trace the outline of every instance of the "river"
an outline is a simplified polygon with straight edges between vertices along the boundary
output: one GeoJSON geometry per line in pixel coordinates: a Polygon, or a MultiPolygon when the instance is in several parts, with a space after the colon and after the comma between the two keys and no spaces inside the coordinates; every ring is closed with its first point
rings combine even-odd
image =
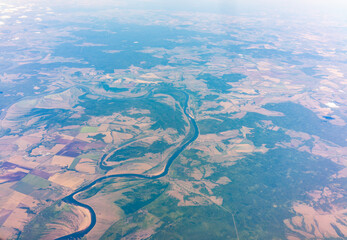
{"type": "Polygon", "coordinates": [[[117,174],[105,176],[97,179],[87,185],[82,187],[66,197],[61,200],[64,202],[85,208],[88,210],[91,216],[91,221],[90,225],[86,228],[82,230],[76,232],[56,239],[57,240],[76,239],[80,239],[92,230],[96,223],[96,215],[92,207],[88,205],[75,200],[74,196],[79,193],[85,191],[93,186],[97,183],[110,178],[119,178],[123,177],[130,178],[155,179],[161,178],[168,174],[170,167],[175,159],[186,149],[188,145],[189,145],[196,140],[199,134],[198,127],[195,120],[189,115],[187,111],[189,98],[188,94],[184,92],[186,97],[184,107],[184,113],[189,121],[189,125],[190,129],[187,135],[179,147],[174,150],[172,155],[170,156],[164,169],[161,173],[156,175],[134,174],[117,174]]]}

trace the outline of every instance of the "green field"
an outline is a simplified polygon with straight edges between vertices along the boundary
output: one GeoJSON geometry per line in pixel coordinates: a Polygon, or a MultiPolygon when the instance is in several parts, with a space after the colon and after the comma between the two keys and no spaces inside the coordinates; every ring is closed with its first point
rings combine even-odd
{"type": "MultiPolygon", "coordinates": [[[[49,232],[49,230],[53,230],[50,225],[59,222],[65,222],[68,220],[64,216],[65,213],[72,213],[73,206],[65,203],[61,201],[57,201],[52,205],[48,207],[42,211],[31,220],[24,228],[22,232],[19,237],[19,239],[24,240],[40,239],[44,237],[44,234],[49,232]]],[[[66,223],[69,224],[69,222],[66,223]]]]}
{"type": "Polygon", "coordinates": [[[44,189],[50,186],[51,184],[51,182],[43,178],[31,174],[27,174],[26,176],[14,185],[11,188],[15,190],[24,194],[30,194],[34,191],[40,189],[44,189]]]}
{"type": "Polygon", "coordinates": [[[98,128],[98,127],[97,127],[86,126],[82,127],[80,132],[83,133],[93,133],[97,132],[98,128]]]}
{"type": "MultiPolygon", "coordinates": [[[[291,149],[284,149],[278,148],[263,154],[253,154],[239,161],[234,165],[227,168],[216,165],[215,173],[206,179],[214,182],[223,176],[228,176],[232,182],[225,185],[219,185],[213,189],[214,195],[223,198],[223,205],[195,206],[178,206],[178,200],[170,196],[166,192],[170,187],[166,187],[165,193],[159,181],[155,183],[150,182],[142,184],[125,192],[126,199],[122,199],[114,202],[124,210],[126,217],[122,220],[117,222],[103,235],[102,239],[120,239],[141,230],[151,227],[155,229],[155,233],[148,239],[237,239],[235,225],[237,226],[240,239],[285,239],[285,227],[282,220],[292,217],[291,205],[295,200],[304,202],[308,200],[307,192],[313,189],[321,189],[331,182],[329,176],[339,171],[340,167],[329,160],[291,149]]],[[[177,179],[186,180],[190,179],[185,173],[190,171],[191,165],[176,163],[169,174],[177,179]]],[[[199,151],[193,149],[183,152],[184,156],[201,163],[205,162],[204,157],[199,157],[199,151]]],[[[208,191],[201,189],[201,193],[209,195],[208,191]]],[[[191,193],[189,197],[195,196],[191,193]]]]}
{"type": "Polygon", "coordinates": [[[166,142],[161,140],[154,141],[151,145],[147,146],[142,143],[137,143],[131,144],[125,147],[118,150],[112,155],[108,158],[108,161],[113,161],[118,162],[123,161],[134,158],[139,158],[145,156],[146,153],[161,153],[168,149],[171,145],[166,142]]]}

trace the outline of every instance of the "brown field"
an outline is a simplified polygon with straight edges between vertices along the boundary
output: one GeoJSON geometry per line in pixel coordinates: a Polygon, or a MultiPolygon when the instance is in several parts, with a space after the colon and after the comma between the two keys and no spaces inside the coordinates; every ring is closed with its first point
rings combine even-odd
{"type": "Polygon", "coordinates": [[[112,133],[110,132],[101,132],[106,135],[103,139],[105,143],[112,143],[113,139],[112,137],[112,133]]]}
{"type": "Polygon", "coordinates": [[[0,238],[3,239],[10,239],[18,232],[15,229],[10,227],[11,228],[8,228],[4,226],[3,225],[0,229],[0,238]]]}
{"type": "Polygon", "coordinates": [[[212,187],[217,185],[208,181],[204,181],[202,182],[196,181],[195,184],[203,185],[209,192],[210,195],[206,195],[201,193],[200,190],[193,187],[193,182],[191,182],[185,181],[177,180],[172,183],[171,188],[167,193],[171,196],[179,200],[178,206],[191,206],[210,205],[212,204],[221,205],[223,201],[223,199],[219,197],[213,195],[213,191],[211,189],[211,185],[212,187]],[[191,194],[194,193],[193,197],[191,194]]]}
{"type": "Polygon", "coordinates": [[[49,150],[51,153],[52,154],[56,154],[57,153],[65,147],[67,145],[61,144],[56,144],[53,148],[49,150]]]}
{"type": "Polygon", "coordinates": [[[22,155],[14,155],[8,159],[7,160],[7,161],[18,165],[21,166],[29,168],[34,168],[38,166],[39,164],[39,163],[31,161],[29,161],[25,159],[24,159],[22,155]]]}
{"type": "Polygon", "coordinates": [[[49,181],[51,181],[59,185],[61,185],[69,188],[74,189],[78,188],[84,181],[85,179],[85,175],[83,174],[79,174],[75,172],[66,172],[62,173],[57,173],[49,178],[49,181]]]}
{"type": "Polygon", "coordinates": [[[1,204],[1,208],[9,210],[13,210],[21,203],[25,203],[26,206],[31,207],[35,206],[38,202],[37,200],[30,196],[13,190],[12,189],[8,189],[8,190],[3,189],[0,191],[3,191],[3,194],[1,194],[2,198],[0,202],[1,204]]]}
{"type": "Polygon", "coordinates": [[[79,133],[75,138],[86,142],[90,142],[89,143],[93,141],[94,140],[90,137],[93,136],[94,136],[98,134],[99,133],[79,133]]]}
{"type": "Polygon", "coordinates": [[[47,154],[53,155],[57,153],[66,146],[63,144],[56,144],[55,146],[50,149],[48,149],[41,145],[38,147],[34,149],[33,149],[31,154],[35,156],[44,155],[49,155],[47,154]]]}
{"type": "MultiPolygon", "coordinates": [[[[80,101],[79,96],[85,93],[89,99],[137,97],[149,93],[160,102],[176,108],[175,101],[171,96],[148,91],[161,81],[197,94],[191,94],[188,113],[198,119],[213,119],[213,114],[228,113],[229,118],[243,118],[249,111],[269,116],[282,116],[282,113],[263,109],[264,104],[289,101],[300,104],[316,113],[323,120],[327,115],[335,118],[326,122],[345,127],[347,74],[345,57],[338,49],[341,45],[342,34],[334,35],[333,20],[329,19],[327,26],[317,26],[317,29],[301,28],[299,20],[279,22],[267,32],[256,27],[268,23],[266,18],[233,17],[200,14],[178,13],[163,21],[164,17],[155,23],[182,27],[186,24],[196,31],[214,34],[228,34],[239,41],[227,39],[212,43],[210,38],[194,37],[205,44],[200,47],[176,47],[172,49],[149,47],[141,51],[155,57],[163,58],[167,56],[170,63],[188,63],[174,67],[159,65],[149,69],[132,66],[127,69],[115,69],[114,73],[106,74],[92,68],[65,68],[42,69],[40,73],[46,80],[41,80],[42,86],[32,86],[35,91],[31,96],[26,92],[17,92],[18,102],[3,111],[4,118],[0,122],[0,128],[11,128],[12,133],[18,136],[0,138],[0,159],[30,168],[38,167],[31,174],[53,175],[48,179],[62,186],[64,194],[78,187],[86,181],[98,176],[99,171],[96,160],[129,140],[151,143],[161,138],[172,144],[181,142],[184,136],[178,136],[175,129],[152,131],[149,127],[154,122],[148,117],[133,118],[117,112],[109,116],[93,116],[84,123],[57,129],[47,125],[26,131],[35,123],[40,123],[40,117],[27,117],[32,108],[71,110],[72,118],[81,117],[85,109],[75,106],[80,101]],[[285,60],[286,56],[261,58],[248,55],[231,56],[222,46],[237,45],[242,47],[264,36],[277,36],[277,42],[252,44],[245,49],[274,49],[293,52],[293,61],[297,55],[307,51],[327,58],[302,58],[302,64],[295,64],[285,60]],[[206,71],[219,78],[228,73],[243,73],[247,78],[228,84],[233,88],[223,93],[208,88],[208,84],[196,76],[206,71]],[[85,155],[76,166],[76,172],[63,169],[73,163],[74,157],[53,156],[62,150],[63,155],[85,155]],[[102,89],[99,85],[104,80],[110,87],[129,88],[126,92],[116,93],[102,89]],[[81,133],[74,137],[82,126],[97,127],[97,133],[81,133]],[[100,133],[105,135],[103,144],[96,143],[89,137],[100,133]],[[332,31],[322,37],[314,31],[328,26],[332,31]],[[34,149],[31,154],[24,151],[40,141],[48,143],[34,149]],[[212,55],[206,64],[189,63],[204,60],[203,54],[212,55]],[[218,100],[204,101],[204,96],[216,95],[218,100]],[[274,33],[283,26],[293,32],[274,33]],[[302,70],[311,66],[314,70],[312,76],[302,70]],[[231,34],[230,27],[235,23],[246,27],[233,29],[231,34]],[[77,142],[67,146],[75,138],[92,144],[77,142]],[[327,43],[334,45],[330,49],[325,47],[327,43]],[[75,76],[78,71],[83,77],[75,76]],[[49,149],[42,146],[55,146],[49,149]],[[80,90],[88,87],[90,91],[80,90]],[[208,49],[207,45],[215,46],[208,49]]],[[[172,179],[172,188],[168,193],[179,200],[179,205],[186,206],[215,204],[222,205],[223,199],[214,194],[217,184],[228,184],[231,180],[225,176],[214,182],[208,180],[219,164],[223,167],[232,165],[239,159],[256,152],[264,153],[268,150],[264,145],[257,147],[246,138],[254,129],[243,127],[239,129],[215,134],[201,135],[189,148],[200,150],[196,159],[188,159],[184,153],[179,156],[183,168],[190,163],[186,174],[193,178],[186,181],[172,179]]],[[[337,229],[347,236],[346,207],[331,205],[332,201],[341,203],[345,194],[336,183],[333,189],[326,188],[306,193],[313,199],[311,203],[294,203],[292,211],[296,216],[285,220],[289,240],[339,238],[337,229]],[[321,204],[326,204],[329,210],[317,208],[321,204]]],[[[0,216],[13,211],[0,230],[0,238],[11,239],[15,229],[21,229],[27,216],[17,205],[42,209],[55,200],[52,196],[47,202],[39,201],[10,189],[14,182],[0,185],[0,216]]],[[[290,142],[277,143],[276,147],[293,148],[329,159],[345,167],[330,178],[332,182],[339,178],[347,177],[347,148],[304,133],[286,130],[287,134],[292,138],[290,142]],[[313,147],[306,142],[313,139],[313,147]]],[[[113,201],[120,197],[115,193],[111,194],[101,190],[98,194],[84,201],[95,209],[97,216],[97,224],[88,235],[88,239],[98,239],[111,224],[123,216],[121,209],[115,207],[113,201]]],[[[138,173],[157,174],[162,171],[170,150],[160,154],[147,154],[143,157],[119,163],[106,163],[115,166],[108,174],[123,173],[138,173]]],[[[64,216],[72,223],[56,222],[49,225],[52,230],[45,238],[49,239],[81,229],[88,225],[90,217],[84,209],[75,206],[71,213],[64,216]]],[[[55,57],[49,52],[43,60],[33,52],[26,56],[26,50],[15,58],[20,65],[38,61],[42,63],[68,62],[83,63],[79,59],[55,57]]],[[[17,84],[29,76],[25,74],[0,74],[0,82],[8,84],[17,84]]],[[[149,228],[130,235],[124,239],[139,239],[149,237],[154,231],[149,228]]],[[[61,32],[48,29],[53,37],[68,36],[76,29],[69,28],[61,32]]],[[[270,121],[259,122],[262,127],[276,131],[281,129],[270,121]]],[[[53,38],[40,47],[43,52],[55,45],[53,38]]],[[[127,112],[133,114],[150,114],[150,111],[133,108],[127,112]]],[[[18,167],[1,173],[29,172],[18,167]]],[[[103,46],[85,42],[78,46],[103,46]]],[[[143,23],[143,18],[137,19],[132,17],[131,21],[143,23]]],[[[185,43],[180,37],[172,42],[185,43]]],[[[9,45],[15,45],[15,41],[9,41],[9,45]]],[[[110,54],[120,50],[108,50],[110,54]]],[[[125,23],[128,17],[121,17],[125,23]]]]}
{"type": "Polygon", "coordinates": [[[140,75],[141,78],[150,79],[159,79],[159,78],[156,74],[152,73],[148,73],[140,75]]]}
{"type": "Polygon", "coordinates": [[[60,214],[64,215],[59,217],[64,219],[63,221],[59,220],[54,221],[54,223],[48,223],[47,226],[50,230],[48,230],[48,233],[43,236],[43,239],[55,239],[60,236],[62,236],[85,229],[90,224],[91,218],[89,213],[87,209],[77,206],[70,205],[71,207],[70,211],[65,211],[60,214]]]}
{"type": "Polygon", "coordinates": [[[289,229],[308,239],[317,239],[334,238],[339,239],[340,237],[335,230],[332,225],[339,229],[340,232],[346,236],[347,236],[347,217],[346,219],[347,210],[342,208],[331,207],[333,208],[327,212],[321,210],[317,210],[310,206],[303,204],[295,204],[293,208],[297,215],[289,220],[290,219],[285,220],[284,222],[289,229]]]}
{"type": "Polygon", "coordinates": [[[86,235],[88,239],[99,239],[109,227],[123,216],[123,211],[117,206],[112,202],[116,199],[119,199],[121,192],[118,191],[111,194],[98,194],[82,202],[85,203],[93,207],[95,212],[98,217],[98,221],[96,223],[95,227],[86,235]]]}
{"type": "Polygon", "coordinates": [[[101,124],[98,129],[98,132],[107,132],[109,125],[110,124],[101,124]]]}
{"type": "Polygon", "coordinates": [[[225,176],[223,177],[222,177],[218,180],[215,182],[218,184],[225,185],[229,183],[230,182],[232,181],[227,177],[225,176]]]}
{"type": "Polygon", "coordinates": [[[112,131],[113,143],[117,145],[118,145],[124,141],[129,139],[133,138],[133,135],[125,133],[115,132],[117,131],[112,131]]]}
{"type": "Polygon", "coordinates": [[[201,180],[203,176],[203,174],[199,169],[195,168],[194,169],[193,171],[190,175],[196,180],[201,180]]]}
{"type": "Polygon", "coordinates": [[[18,150],[21,151],[21,150],[25,150],[30,146],[36,144],[40,142],[42,138],[42,134],[41,132],[41,136],[33,135],[29,135],[21,137],[17,139],[16,143],[19,148],[18,150]]]}
{"type": "Polygon", "coordinates": [[[95,172],[96,165],[95,161],[86,158],[82,158],[76,166],[75,169],[78,171],[85,172],[90,174],[94,174],[95,172]]]}
{"type": "Polygon", "coordinates": [[[16,228],[22,231],[25,224],[29,219],[25,209],[20,208],[16,208],[7,219],[3,225],[2,226],[10,228],[16,228]]]}
{"type": "Polygon", "coordinates": [[[63,167],[70,166],[74,159],[75,158],[71,157],[55,155],[52,159],[51,164],[61,166],[63,167]]]}
{"type": "Polygon", "coordinates": [[[118,174],[129,173],[133,173],[140,174],[153,168],[153,166],[152,165],[148,163],[134,162],[129,162],[129,163],[119,166],[107,172],[107,175],[118,174]]]}
{"type": "Polygon", "coordinates": [[[24,199],[25,199],[26,195],[15,191],[9,188],[10,187],[14,184],[12,183],[9,183],[5,184],[1,184],[0,187],[1,192],[0,193],[1,198],[0,199],[1,208],[3,209],[10,210],[14,210],[20,202],[24,199]]]}
{"type": "MultiPolygon", "coordinates": [[[[0,237],[5,237],[10,240],[10,235],[14,233],[12,229],[17,229],[22,230],[24,226],[30,218],[26,212],[26,209],[21,208],[17,208],[19,204],[25,203],[24,207],[25,206],[30,207],[30,208],[35,206],[39,203],[35,199],[30,196],[14,191],[8,188],[11,184],[3,184],[0,188],[0,216],[2,212],[10,214],[5,218],[0,230],[0,237]]],[[[2,216],[5,217],[7,216],[2,216]]]]}
{"type": "Polygon", "coordinates": [[[63,139],[72,141],[74,138],[75,137],[71,136],[64,134],[63,134],[58,135],[63,139]]]}
{"type": "Polygon", "coordinates": [[[238,153],[249,153],[253,152],[255,148],[253,148],[255,147],[249,144],[240,144],[242,143],[235,145],[234,149],[233,147],[232,150],[233,151],[234,151],[238,153]]]}

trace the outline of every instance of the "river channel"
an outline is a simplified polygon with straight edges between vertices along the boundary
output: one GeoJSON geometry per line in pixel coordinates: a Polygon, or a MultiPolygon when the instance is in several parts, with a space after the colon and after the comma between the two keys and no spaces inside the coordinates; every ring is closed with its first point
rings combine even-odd
{"type": "Polygon", "coordinates": [[[187,111],[188,106],[189,96],[187,93],[184,93],[186,97],[184,107],[184,113],[189,121],[189,126],[190,128],[187,135],[178,148],[175,149],[172,154],[167,161],[167,163],[164,169],[161,173],[156,175],[136,174],[129,173],[121,174],[117,174],[101,177],[95,180],[87,185],[82,187],[66,197],[61,200],[64,202],[85,208],[88,210],[91,216],[91,221],[90,225],[86,228],[82,230],[76,232],[56,239],[57,240],[76,239],[80,239],[92,230],[96,223],[96,215],[92,207],[86,204],[82,203],[78,201],[74,198],[75,195],[88,189],[92,187],[96,184],[106,179],[115,178],[130,178],[153,179],[157,179],[163,177],[167,175],[171,166],[173,162],[187,147],[189,145],[197,139],[199,132],[196,122],[190,115],[187,111]]]}

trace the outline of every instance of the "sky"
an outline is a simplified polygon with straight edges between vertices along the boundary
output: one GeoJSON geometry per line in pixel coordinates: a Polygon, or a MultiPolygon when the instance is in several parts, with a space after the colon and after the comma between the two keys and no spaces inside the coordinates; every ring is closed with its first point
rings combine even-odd
{"type": "Polygon", "coordinates": [[[93,6],[101,8],[104,7],[116,7],[126,9],[157,10],[174,11],[203,12],[232,15],[264,16],[271,17],[271,15],[279,15],[284,18],[307,17],[308,19],[313,16],[316,19],[320,17],[347,22],[347,0],[99,0],[95,1],[87,0],[72,0],[79,8],[83,3],[86,8],[93,6]]]}
{"type": "Polygon", "coordinates": [[[74,2],[78,5],[92,6],[115,6],[127,8],[168,10],[179,11],[198,11],[218,13],[228,14],[257,13],[258,11],[277,12],[292,14],[297,13],[306,14],[304,13],[312,12],[326,14],[347,15],[347,0],[100,0],[96,1],[86,0],[72,0],[68,2],[74,2]]]}
{"type": "Polygon", "coordinates": [[[68,9],[73,10],[87,10],[91,11],[100,9],[111,8],[130,9],[153,10],[177,11],[200,12],[204,12],[233,15],[269,15],[273,14],[287,16],[306,15],[325,16],[327,15],[333,18],[337,18],[347,22],[347,0],[95,0],[60,0],[56,1],[48,0],[1,0],[1,2],[6,2],[10,4],[19,5],[22,3],[37,3],[52,7],[63,11],[68,9]]]}

